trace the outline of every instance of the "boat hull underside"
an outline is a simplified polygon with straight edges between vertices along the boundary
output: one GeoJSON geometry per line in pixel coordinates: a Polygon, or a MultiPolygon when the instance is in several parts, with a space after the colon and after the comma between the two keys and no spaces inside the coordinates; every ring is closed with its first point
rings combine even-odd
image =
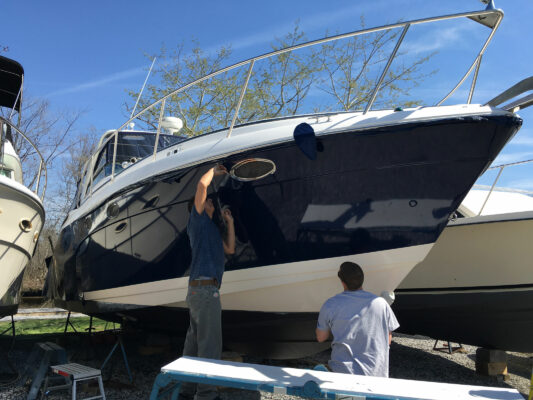
{"type": "Polygon", "coordinates": [[[22,283],[23,275],[22,271],[19,276],[12,283],[4,294],[0,299],[0,318],[5,317],[3,316],[13,315],[17,313],[20,300],[20,291],[22,283]]]}
{"type": "MultiPolygon", "coordinates": [[[[489,165],[520,124],[520,119],[511,116],[490,118],[465,118],[327,135],[317,138],[317,157],[313,160],[307,157],[294,142],[249,151],[215,161],[229,166],[245,158],[256,157],[272,160],[277,166],[276,173],[258,181],[243,183],[228,178],[215,182],[219,205],[230,207],[234,216],[237,239],[236,254],[227,260],[222,291],[229,275],[257,269],[384,252],[396,249],[409,249],[434,243],[455,210],[482,171],[489,165]]],[[[99,291],[187,278],[190,259],[190,249],[186,229],[189,214],[187,203],[194,195],[197,181],[211,164],[203,164],[149,180],[121,193],[63,229],[56,247],[49,282],[52,297],[73,307],[99,291]],[[111,220],[108,215],[108,205],[116,204],[118,210],[111,220]]],[[[233,304],[231,313],[246,310],[246,298],[242,296],[243,305],[233,304]]],[[[401,280],[399,273],[398,280],[382,290],[393,290],[401,280]]],[[[150,306],[165,306],[172,302],[167,299],[150,306]]],[[[326,295],[333,296],[340,288],[336,288],[326,295]]],[[[290,292],[282,297],[290,302],[290,292]]]]}
{"type": "Polygon", "coordinates": [[[440,294],[436,293],[428,294],[397,294],[393,309],[400,323],[399,331],[410,334],[419,334],[431,337],[463,344],[468,344],[486,348],[525,352],[533,352],[533,345],[530,332],[533,332],[533,286],[529,288],[507,289],[497,289],[469,293],[459,292],[440,294]]]}

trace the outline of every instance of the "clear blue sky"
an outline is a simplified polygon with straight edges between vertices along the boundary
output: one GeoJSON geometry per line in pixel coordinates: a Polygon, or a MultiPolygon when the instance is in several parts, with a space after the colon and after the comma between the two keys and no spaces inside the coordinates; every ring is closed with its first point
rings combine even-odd
{"type": "MultiPolygon", "coordinates": [[[[476,0],[417,0],[287,1],[271,0],[267,2],[238,1],[182,2],[168,0],[147,2],[135,1],[21,1],[5,0],[2,5],[2,32],[0,44],[9,47],[8,56],[20,62],[25,68],[27,93],[32,96],[47,97],[56,110],[84,111],[78,127],[80,131],[92,126],[102,132],[119,126],[125,119],[123,103],[128,100],[125,90],[141,88],[149,63],[144,53],[156,54],[164,43],[169,49],[181,41],[196,38],[204,49],[211,50],[230,44],[234,50],[235,61],[269,51],[272,39],[289,31],[297,20],[309,39],[320,38],[326,32],[345,32],[359,29],[359,15],[364,14],[367,26],[444,14],[483,9],[484,5],[476,0]]],[[[533,58],[531,24],[533,0],[499,0],[495,5],[505,11],[505,17],[483,60],[474,101],[483,103],[518,81],[533,74],[533,58]]],[[[525,122],[521,132],[504,150],[498,162],[533,158],[533,107],[520,113],[525,122]]],[[[521,172],[508,181],[533,190],[532,167],[526,172],[521,172]]],[[[440,62],[439,69],[452,68],[458,60],[453,57],[440,62]]],[[[435,38],[432,44],[439,50],[440,38],[435,38]]],[[[461,39],[452,37],[452,44],[461,45],[461,39]]],[[[471,56],[462,65],[473,61],[471,56]]]]}

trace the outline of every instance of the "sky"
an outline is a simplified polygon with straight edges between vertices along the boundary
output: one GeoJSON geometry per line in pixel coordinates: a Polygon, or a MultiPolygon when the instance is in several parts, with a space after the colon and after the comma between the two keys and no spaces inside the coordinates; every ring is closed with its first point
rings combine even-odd
{"type": "MultiPolygon", "coordinates": [[[[367,27],[411,19],[483,9],[485,5],[476,0],[370,0],[290,1],[270,0],[266,2],[240,1],[210,1],[180,2],[171,0],[146,2],[134,0],[93,1],[89,2],[55,0],[47,1],[26,1],[4,0],[0,45],[10,47],[4,55],[20,62],[25,68],[25,88],[27,95],[48,99],[54,111],[83,112],[76,128],[79,133],[94,127],[99,132],[119,127],[126,119],[124,103],[132,100],[126,95],[126,90],[140,90],[151,61],[145,56],[157,54],[163,45],[170,49],[182,42],[189,46],[193,37],[206,52],[213,52],[223,45],[230,45],[233,50],[233,62],[270,51],[273,39],[290,31],[297,20],[309,39],[321,38],[327,32],[348,32],[360,29],[360,16],[364,14],[367,27]]],[[[483,103],[519,81],[533,74],[532,34],[530,30],[533,0],[498,0],[495,5],[504,11],[505,17],[483,59],[473,102],[483,103]]],[[[478,49],[468,49],[463,37],[472,38],[479,35],[478,31],[447,26],[440,34],[428,36],[425,45],[418,41],[426,35],[406,37],[406,46],[417,51],[436,51],[441,80],[418,89],[420,95],[436,90],[459,71],[455,65],[462,61],[462,73],[472,61],[478,49]],[[460,56],[459,50],[472,50],[469,57],[460,56]],[[445,50],[451,50],[451,57],[445,57],[445,50]]],[[[533,158],[533,107],[518,113],[525,119],[522,129],[500,154],[495,164],[533,158]]],[[[514,185],[520,188],[533,190],[533,164],[513,173],[502,174],[502,186],[514,185]]]]}

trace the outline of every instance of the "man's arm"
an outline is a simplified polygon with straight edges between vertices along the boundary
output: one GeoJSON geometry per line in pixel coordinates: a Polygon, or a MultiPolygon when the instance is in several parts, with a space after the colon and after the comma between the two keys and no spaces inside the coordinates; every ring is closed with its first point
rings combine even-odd
{"type": "Polygon", "coordinates": [[[331,332],[329,329],[325,330],[324,330],[317,328],[316,329],[316,338],[318,342],[323,342],[329,339],[331,332]]]}
{"type": "Polygon", "coordinates": [[[217,166],[209,169],[200,179],[197,185],[196,193],[195,194],[194,205],[198,214],[202,214],[205,208],[205,204],[207,197],[207,192],[208,188],[211,183],[214,176],[218,176],[227,173],[225,167],[221,165],[217,165],[217,166]]]}
{"type": "Polygon", "coordinates": [[[227,237],[223,241],[223,247],[226,254],[235,254],[235,236],[234,221],[230,210],[226,208],[223,212],[223,217],[226,222],[227,228],[227,237]]]}
{"type": "Polygon", "coordinates": [[[391,345],[392,339],[392,332],[389,332],[389,347],[391,345]]]}

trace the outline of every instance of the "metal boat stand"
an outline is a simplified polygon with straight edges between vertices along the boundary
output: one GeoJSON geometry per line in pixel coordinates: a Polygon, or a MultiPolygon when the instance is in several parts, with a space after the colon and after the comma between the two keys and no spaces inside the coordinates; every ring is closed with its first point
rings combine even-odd
{"type": "MultiPolygon", "coordinates": [[[[67,333],[68,328],[70,324],[70,326],[74,331],[74,332],[78,333],[78,332],[70,320],[71,313],[69,310],[65,324],[64,333],[67,333]]],[[[88,316],[90,317],[89,324],[89,328],[84,329],[89,333],[92,333],[94,329],[93,324],[93,316],[88,316]]]]}
{"type": "MultiPolygon", "coordinates": [[[[69,324],[71,328],[77,333],[77,331],[75,327],[73,325],[70,320],[71,313],[69,310],[67,317],[64,330],[64,333],[67,333],[68,328],[69,324]]],[[[92,317],[91,319],[91,324],[92,322],[92,317]]]]}
{"type": "MultiPolygon", "coordinates": [[[[12,372],[18,376],[18,372],[11,361],[9,354],[12,350],[14,346],[16,337],[15,332],[15,323],[13,315],[11,315],[11,324],[5,330],[0,333],[0,337],[4,335],[11,330],[12,337],[11,342],[7,349],[0,348],[0,359],[6,360],[4,364],[2,361],[2,365],[7,365],[12,372]]],[[[1,383],[1,378],[0,381],[1,383]]]]}
{"type": "Polygon", "coordinates": [[[464,352],[466,351],[462,345],[462,344],[458,343],[458,346],[453,347],[453,343],[450,341],[444,341],[444,342],[442,347],[438,347],[439,338],[438,340],[437,338],[434,344],[433,349],[433,350],[443,352],[447,352],[450,354],[452,354],[456,352],[464,352]]]}
{"type": "Polygon", "coordinates": [[[122,338],[122,332],[118,331],[114,332],[116,338],[115,343],[100,368],[101,371],[103,371],[105,366],[111,358],[118,346],[120,346],[125,367],[129,377],[129,381],[133,384],[133,379],[129,365],[122,338]]]}

